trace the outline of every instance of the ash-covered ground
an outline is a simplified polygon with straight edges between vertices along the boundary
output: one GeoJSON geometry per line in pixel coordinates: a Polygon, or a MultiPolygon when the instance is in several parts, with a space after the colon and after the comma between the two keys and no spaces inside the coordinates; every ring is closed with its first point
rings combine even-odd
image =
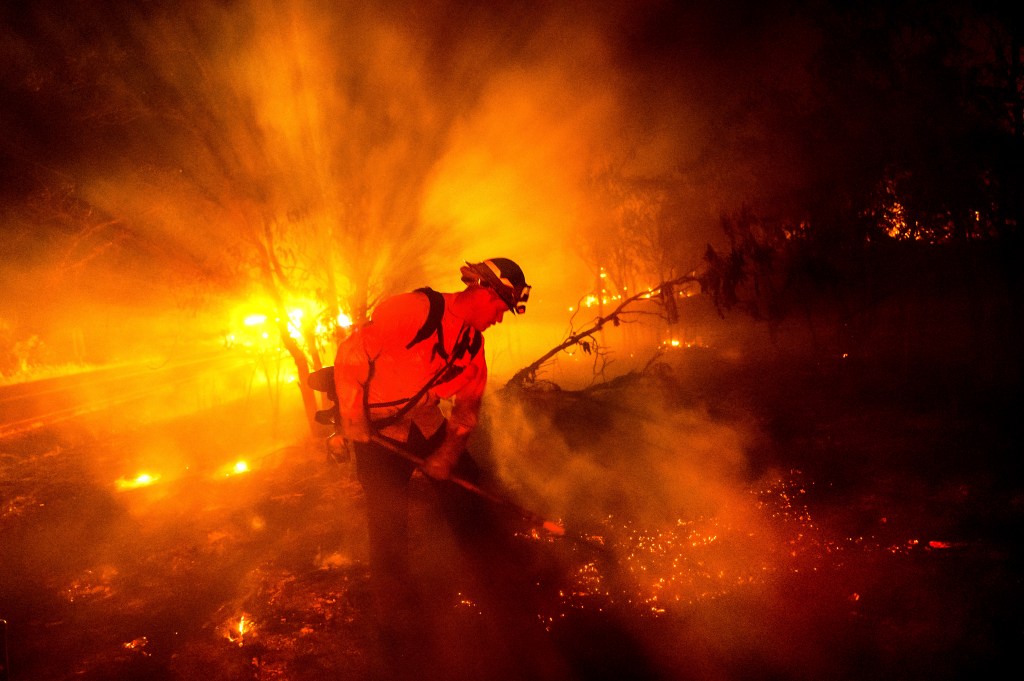
{"type": "Polygon", "coordinates": [[[7,676],[13,681],[145,679],[621,679],[947,679],[995,677],[998,669],[1013,668],[1022,640],[1021,549],[1015,537],[1024,509],[1015,451],[1020,436],[1009,397],[946,371],[893,375],[894,365],[839,356],[827,362],[769,352],[741,354],[695,347],[668,354],[645,371],[584,390],[549,389],[491,395],[473,451],[488,473],[487,484],[525,508],[566,525],[567,537],[552,537],[507,512],[508,561],[481,572],[473,570],[438,517],[430,485],[414,477],[411,548],[419,601],[410,611],[380,613],[374,606],[367,569],[361,493],[350,464],[332,463],[318,438],[284,437],[291,443],[267,447],[269,425],[254,419],[251,405],[222,404],[195,414],[135,425],[106,413],[8,436],[0,444],[0,616],[6,623],[7,676]]]}

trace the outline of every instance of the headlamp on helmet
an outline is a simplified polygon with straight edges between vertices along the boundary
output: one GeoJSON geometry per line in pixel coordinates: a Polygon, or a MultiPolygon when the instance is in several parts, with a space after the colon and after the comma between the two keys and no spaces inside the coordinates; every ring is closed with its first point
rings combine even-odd
{"type": "Polygon", "coordinates": [[[476,285],[492,288],[512,312],[516,314],[524,314],[531,288],[526,282],[525,277],[521,269],[514,261],[504,258],[494,258],[478,263],[467,263],[461,269],[461,281],[468,285],[476,285]]]}

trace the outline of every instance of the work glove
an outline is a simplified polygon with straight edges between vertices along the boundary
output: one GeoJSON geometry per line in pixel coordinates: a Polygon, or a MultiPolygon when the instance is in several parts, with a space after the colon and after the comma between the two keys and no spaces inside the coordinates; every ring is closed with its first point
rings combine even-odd
{"type": "Polygon", "coordinates": [[[334,464],[342,464],[347,463],[351,460],[353,453],[350,441],[346,440],[343,434],[339,433],[334,433],[326,439],[326,447],[329,458],[334,464]]]}
{"type": "Polygon", "coordinates": [[[446,480],[450,479],[456,460],[452,460],[438,452],[431,455],[425,459],[423,464],[422,469],[427,476],[437,480],[446,480]]]}
{"type": "Polygon", "coordinates": [[[336,463],[346,463],[354,457],[355,453],[354,442],[368,442],[370,438],[370,429],[365,419],[348,419],[342,416],[341,423],[341,429],[330,436],[327,441],[327,451],[331,460],[336,463]]]}
{"type": "Polygon", "coordinates": [[[426,458],[422,467],[425,474],[432,478],[439,480],[449,480],[452,476],[452,471],[465,449],[469,434],[468,430],[458,430],[453,428],[448,433],[445,439],[435,452],[426,458]]]}
{"type": "Polygon", "coordinates": [[[350,442],[369,442],[371,438],[371,430],[368,423],[365,418],[349,418],[342,416],[341,431],[344,435],[345,439],[350,442]]]}

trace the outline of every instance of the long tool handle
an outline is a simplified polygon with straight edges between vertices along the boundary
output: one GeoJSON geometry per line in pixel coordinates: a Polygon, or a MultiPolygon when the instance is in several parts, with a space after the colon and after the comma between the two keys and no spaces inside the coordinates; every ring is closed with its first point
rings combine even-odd
{"type": "MultiPolygon", "coordinates": [[[[527,520],[555,536],[565,536],[565,529],[562,525],[546,519],[524,508],[505,498],[496,495],[483,489],[471,482],[460,477],[452,476],[448,480],[479,496],[497,505],[504,506],[517,513],[527,520]]],[[[371,436],[372,442],[387,449],[411,462],[422,469],[424,465],[424,460],[401,447],[389,441],[379,437],[371,436]]]]}

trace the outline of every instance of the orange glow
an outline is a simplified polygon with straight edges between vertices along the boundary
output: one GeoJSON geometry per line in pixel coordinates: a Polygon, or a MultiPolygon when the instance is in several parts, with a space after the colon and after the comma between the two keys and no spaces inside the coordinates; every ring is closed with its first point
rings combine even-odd
{"type": "Polygon", "coordinates": [[[128,489],[134,489],[149,486],[156,483],[160,479],[160,475],[154,475],[147,473],[143,473],[132,479],[119,478],[116,483],[118,488],[123,490],[128,489]]]}
{"type": "Polygon", "coordinates": [[[560,525],[552,521],[545,521],[542,526],[544,530],[556,536],[563,536],[565,533],[565,529],[560,525]]]}
{"type": "Polygon", "coordinates": [[[342,310],[333,318],[322,314],[329,308],[325,303],[311,299],[294,300],[288,303],[283,317],[256,310],[272,310],[276,306],[267,298],[256,297],[239,306],[231,316],[233,320],[230,330],[224,336],[228,346],[265,356],[284,355],[285,345],[281,339],[282,331],[304,351],[310,356],[319,354],[322,358],[333,353],[333,345],[339,328],[349,328],[352,324],[352,318],[342,310]],[[311,343],[316,347],[309,347],[311,343]]]}
{"type": "Polygon", "coordinates": [[[303,329],[303,318],[306,312],[301,308],[292,308],[287,311],[288,320],[287,327],[289,335],[293,338],[301,341],[303,337],[302,331],[303,329]]]}
{"type": "Polygon", "coordinates": [[[151,653],[142,650],[148,643],[148,637],[142,636],[122,644],[122,647],[126,650],[136,650],[141,652],[143,656],[149,657],[151,653]]]}
{"type": "Polygon", "coordinates": [[[244,474],[251,471],[249,464],[244,460],[239,460],[233,464],[230,464],[222,469],[222,473],[223,477],[227,477],[244,474]]]}
{"type": "Polygon", "coordinates": [[[252,620],[247,618],[246,614],[242,614],[239,618],[236,625],[232,619],[226,627],[226,637],[231,643],[235,643],[240,647],[244,645],[246,636],[252,636],[256,628],[252,620]]]}

